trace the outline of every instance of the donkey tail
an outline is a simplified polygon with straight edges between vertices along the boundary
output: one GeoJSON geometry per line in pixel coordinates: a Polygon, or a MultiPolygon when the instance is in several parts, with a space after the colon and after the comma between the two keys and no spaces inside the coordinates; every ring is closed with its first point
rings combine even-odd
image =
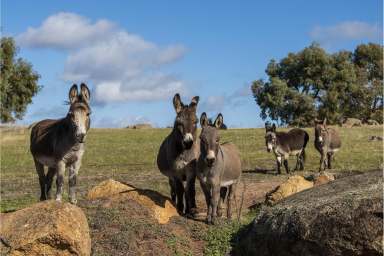
{"type": "Polygon", "coordinates": [[[304,133],[304,141],[303,148],[304,150],[309,140],[309,136],[307,132],[305,130],[304,133]]]}
{"type": "Polygon", "coordinates": [[[302,161],[303,159],[303,165],[305,163],[306,159],[305,147],[303,147],[303,149],[301,153],[302,161]]]}
{"type": "Polygon", "coordinates": [[[307,144],[309,140],[309,136],[307,132],[305,132],[304,138],[304,142],[302,151],[301,156],[303,161],[303,165],[305,163],[306,159],[305,149],[307,144]]]}

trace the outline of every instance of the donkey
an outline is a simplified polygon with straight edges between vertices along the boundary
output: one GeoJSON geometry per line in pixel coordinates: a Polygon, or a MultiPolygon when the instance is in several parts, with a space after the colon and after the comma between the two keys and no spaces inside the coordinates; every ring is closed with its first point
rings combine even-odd
{"type": "Polygon", "coordinates": [[[207,224],[215,224],[216,218],[217,216],[221,216],[221,202],[227,200],[227,218],[231,220],[231,202],[235,194],[236,186],[240,179],[241,169],[241,163],[239,151],[235,145],[231,143],[220,144],[220,138],[217,130],[223,125],[223,117],[220,113],[213,124],[209,122],[205,111],[200,118],[200,122],[202,129],[200,137],[200,155],[198,159],[198,163],[197,174],[203,191],[205,196],[207,207],[207,224]]]}
{"type": "Polygon", "coordinates": [[[315,120],[315,140],[314,144],[316,149],[318,150],[321,155],[319,171],[323,171],[326,168],[331,169],[331,162],[335,152],[337,152],[341,147],[341,140],[337,131],[332,128],[326,127],[326,117],[323,122],[315,120]]]}
{"type": "Polygon", "coordinates": [[[90,105],[90,92],[87,86],[82,83],[80,87],[80,95],[76,83],[70,88],[69,95],[69,111],[66,117],[56,120],[45,119],[35,124],[32,128],[31,135],[30,148],[34,161],[39,180],[41,191],[40,200],[52,199],[51,189],[54,176],[57,175],[56,184],[57,188],[56,197],[56,201],[61,201],[63,188],[65,169],[69,168],[69,198],[71,203],[77,204],[75,188],[77,177],[85,147],[84,143],[86,138],[86,134],[90,127],[90,116],[91,112],[90,105]],[[49,168],[45,175],[44,166],[49,168]]]}
{"type": "Polygon", "coordinates": [[[278,174],[281,174],[281,165],[282,160],[286,171],[289,175],[290,171],[288,165],[288,160],[289,156],[296,156],[297,158],[296,165],[294,170],[303,170],[305,161],[305,148],[309,139],[309,136],[307,132],[301,129],[297,128],[292,129],[288,132],[276,132],[276,127],[274,123],[272,127],[267,123],[265,125],[266,130],[265,141],[268,153],[269,152],[273,151],[276,157],[277,161],[277,168],[278,174]]]}
{"type": "Polygon", "coordinates": [[[161,145],[157,157],[157,164],[160,172],[169,178],[170,192],[172,200],[175,203],[180,214],[184,214],[184,197],[186,202],[185,215],[194,215],[196,212],[195,190],[196,170],[196,164],[199,151],[199,145],[197,135],[197,125],[198,119],[196,115],[196,111],[199,100],[198,96],[193,97],[190,105],[184,105],[181,100],[179,94],[175,94],[173,101],[174,108],[176,112],[176,117],[172,131],[164,140],[161,145]],[[184,187],[184,180],[186,183],[184,187]]]}

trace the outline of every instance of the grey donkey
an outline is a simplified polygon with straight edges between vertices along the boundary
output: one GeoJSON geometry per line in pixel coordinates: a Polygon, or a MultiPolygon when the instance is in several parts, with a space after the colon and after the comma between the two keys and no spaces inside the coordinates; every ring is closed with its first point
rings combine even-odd
{"type": "Polygon", "coordinates": [[[324,121],[315,120],[315,139],[314,143],[315,147],[321,155],[319,171],[323,171],[326,167],[330,170],[332,168],[331,163],[332,159],[334,156],[335,152],[339,151],[341,147],[341,140],[339,135],[337,131],[332,128],[326,126],[327,121],[325,117],[324,121]]]}
{"type": "Polygon", "coordinates": [[[269,152],[273,151],[275,155],[277,163],[277,168],[278,174],[281,174],[281,165],[283,161],[286,172],[290,174],[290,170],[288,164],[288,160],[289,156],[296,156],[297,159],[295,169],[293,170],[303,170],[305,162],[305,148],[309,139],[309,136],[307,132],[301,129],[297,128],[292,129],[287,132],[276,132],[276,127],[274,123],[271,127],[267,122],[265,125],[266,130],[265,141],[268,153],[269,152]]]}
{"type": "Polygon", "coordinates": [[[239,151],[235,145],[231,143],[220,144],[220,139],[218,130],[223,123],[223,117],[220,113],[213,124],[209,123],[206,113],[203,113],[200,118],[200,122],[202,129],[200,137],[200,155],[198,161],[197,175],[199,179],[201,186],[205,196],[207,207],[207,224],[215,224],[216,218],[217,216],[221,216],[221,202],[227,200],[227,218],[231,220],[231,202],[235,195],[237,185],[240,179],[241,171],[241,163],[239,151]]]}
{"type": "Polygon", "coordinates": [[[197,125],[198,119],[196,115],[196,111],[199,98],[198,96],[193,97],[189,105],[185,105],[181,100],[179,94],[176,94],[173,99],[173,103],[176,114],[174,125],[171,133],[165,138],[160,147],[157,158],[157,164],[160,172],[169,178],[170,192],[172,200],[176,205],[179,213],[193,216],[196,212],[195,190],[196,168],[197,158],[199,154],[199,145],[197,135],[197,125]],[[184,198],[186,204],[184,208],[184,198]]]}
{"type": "Polygon", "coordinates": [[[88,88],[85,84],[81,84],[79,94],[77,85],[74,83],[69,92],[69,102],[70,106],[66,117],[56,120],[45,119],[37,123],[32,127],[30,144],[30,148],[34,161],[39,180],[41,191],[40,200],[52,199],[52,193],[51,189],[54,176],[57,175],[56,184],[57,188],[56,197],[56,201],[61,201],[63,188],[65,169],[69,168],[69,194],[70,202],[74,204],[77,202],[75,192],[76,181],[85,148],[85,141],[87,133],[90,127],[90,116],[91,112],[90,105],[90,92],[88,88]],[[44,170],[44,166],[49,167],[46,174],[44,170]]]}

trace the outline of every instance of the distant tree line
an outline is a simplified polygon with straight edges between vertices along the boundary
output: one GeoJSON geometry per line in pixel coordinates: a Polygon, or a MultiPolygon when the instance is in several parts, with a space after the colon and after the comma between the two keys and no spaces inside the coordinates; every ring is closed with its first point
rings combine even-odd
{"type": "Polygon", "coordinates": [[[21,119],[24,115],[28,106],[32,101],[32,97],[36,95],[42,87],[37,84],[40,75],[32,69],[32,65],[24,59],[16,57],[18,50],[14,41],[11,37],[1,37],[0,62],[0,69],[1,73],[0,82],[0,120],[2,123],[13,122],[17,119],[21,119]]]}
{"type": "Polygon", "coordinates": [[[332,54],[328,53],[317,44],[315,43],[296,53],[290,53],[278,62],[272,59],[266,69],[269,81],[257,80],[252,83],[251,88],[255,100],[261,109],[261,115],[263,119],[269,118],[282,124],[296,126],[308,126],[312,124],[315,118],[322,119],[326,117],[329,123],[335,124],[349,117],[358,118],[362,120],[373,119],[383,124],[383,46],[372,43],[358,45],[353,52],[343,50],[332,54]]]}

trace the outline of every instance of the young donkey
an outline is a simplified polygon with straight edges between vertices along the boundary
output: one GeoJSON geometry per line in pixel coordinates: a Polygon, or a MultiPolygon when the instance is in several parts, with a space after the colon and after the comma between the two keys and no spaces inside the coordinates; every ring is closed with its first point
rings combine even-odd
{"type": "Polygon", "coordinates": [[[288,166],[288,159],[290,155],[295,155],[297,158],[296,165],[294,170],[303,170],[305,161],[305,148],[309,139],[309,136],[307,132],[301,129],[295,128],[287,132],[276,132],[276,127],[274,123],[272,127],[266,123],[266,132],[265,139],[268,152],[273,151],[276,157],[277,161],[277,168],[278,174],[281,174],[281,166],[282,160],[287,173],[291,173],[288,166]]]}
{"type": "Polygon", "coordinates": [[[319,171],[325,170],[326,166],[331,170],[331,161],[335,152],[339,150],[341,146],[341,140],[337,131],[332,128],[328,128],[326,125],[326,117],[323,122],[315,120],[315,147],[321,155],[319,171]]]}
{"type": "Polygon", "coordinates": [[[169,182],[172,200],[177,206],[179,213],[184,214],[184,195],[186,204],[185,210],[185,214],[194,214],[196,209],[195,192],[196,166],[197,159],[199,152],[199,144],[197,141],[197,125],[198,119],[196,115],[196,111],[199,98],[198,96],[193,97],[191,103],[188,105],[184,105],[181,100],[179,94],[176,94],[173,99],[173,103],[176,113],[176,117],[172,132],[165,138],[160,147],[157,158],[157,164],[160,172],[169,178],[169,182]],[[183,182],[186,181],[185,188],[183,182]]]}
{"type": "Polygon", "coordinates": [[[62,194],[65,170],[68,166],[69,172],[69,195],[71,203],[76,204],[75,188],[78,171],[80,167],[82,158],[85,148],[84,144],[87,132],[90,127],[90,114],[91,112],[89,104],[90,98],[90,92],[87,86],[82,82],[79,96],[77,85],[74,83],[69,92],[69,99],[70,107],[67,116],[61,119],[55,120],[43,120],[34,125],[31,132],[31,140],[30,149],[34,160],[37,173],[38,173],[41,192],[40,200],[52,199],[51,187],[54,176],[57,175],[56,186],[57,186],[56,199],[59,202],[62,198],[62,194]],[[44,166],[48,166],[48,171],[45,175],[44,166]]]}
{"type": "Polygon", "coordinates": [[[202,127],[200,138],[200,155],[198,161],[197,175],[204,193],[208,210],[207,215],[207,223],[211,224],[215,223],[216,216],[221,216],[221,201],[225,201],[227,198],[227,218],[231,219],[231,202],[236,191],[236,186],[239,181],[241,172],[241,163],[239,151],[235,145],[231,143],[225,143],[220,145],[218,130],[223,123],[223,117],[220,113],[213,124],[213,126],[208,120],[206,113],[201,114],[200,122],[202,127]]]}

